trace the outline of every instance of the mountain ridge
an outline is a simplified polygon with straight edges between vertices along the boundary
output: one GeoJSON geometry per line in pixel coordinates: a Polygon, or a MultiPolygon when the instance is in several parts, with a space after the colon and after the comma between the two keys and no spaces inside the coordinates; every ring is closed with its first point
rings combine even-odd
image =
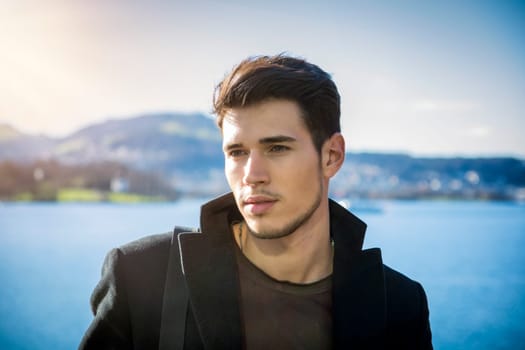
{"type": "MultiPolygon", "coordinates": [[[[117,162],[138,170],[159,173],[182,189],[192,192],[215,193],[228,190],[223,173],[223,159],[220,132],[212,118],[204,113],[156,113],[139,115],[124,119],[112,119],[86,126],[64,137],[55,138],[25,134],[6,124],[0,124],[0,161],[27,162],[52,159],[63,163],[76,165],[106,162],[117,162]]],[[[450,196],[478,196],[481,190],[484,196],[500,198],[511,197],[525,187],[525,160],[513,157],[468,157],[462,156],[444,157],[418,157],[403,153],[347,152],[344,166],[332,182],[333,192],[340,196],[353,195],[404,198],[441,195],[450,196]]]]}

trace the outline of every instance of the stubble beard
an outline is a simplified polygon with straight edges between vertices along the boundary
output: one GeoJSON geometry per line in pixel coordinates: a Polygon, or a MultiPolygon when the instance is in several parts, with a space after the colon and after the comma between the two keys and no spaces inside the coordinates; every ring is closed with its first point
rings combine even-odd
{"type": "Polygon", "coordinates": [[[318,208],[321,204],[322,198],[322,181],[320,180],[316,196],[311,205],[307,210],[290,222],[285,224],[282,228],[264,230],[256,231],[247,223],[247,227],[250,234],[257,238],[262,239],[276,239],[285,237],[293,233],[307,222],[318,208]]]}

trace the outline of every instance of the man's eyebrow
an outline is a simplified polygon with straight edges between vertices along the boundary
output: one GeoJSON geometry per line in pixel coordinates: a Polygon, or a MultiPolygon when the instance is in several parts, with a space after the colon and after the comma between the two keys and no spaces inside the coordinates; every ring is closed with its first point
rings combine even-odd
{"type": "Polygon", "coordinates": [[[259,143],[262,144],[283,143],[284,142],[293,142],[298,141],[294,138],[289,136],[282,135],[278,135],[276,136],[266,137],[259,140],[259,143]]]}
{"type": "Polygon", "coordinates": [[[223,149],[225,152],[234,149],[238,149],[243,147],[243,144],[241,143],[233,143],[231,144],[225,145],[223,149]]]}
{"type": "MultiPolygon", "coordinates": [[[[293,142],[298,141],[294,138],[289,136],[282,135],[279,135],[275,136],[265,137],[259,140],[259,144],[265,145],[268,144],[278,143],[293,142]]],[[[223,150],[226,152],[235,149],[243,148],[243,144],[241,143],[233,143],[225,145],[224,144],[223,150]]]]}

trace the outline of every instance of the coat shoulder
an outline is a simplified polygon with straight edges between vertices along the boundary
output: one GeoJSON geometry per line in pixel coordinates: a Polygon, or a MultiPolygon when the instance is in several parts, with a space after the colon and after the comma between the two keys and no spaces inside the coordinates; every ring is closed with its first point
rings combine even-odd
{"type": "Polygon", "coordinates": [[[139,348],[157,348],[165,278],[173,233],[150,235],[123,245],[110,251],[107,255],[102,270],[102,277],[93,292],[91,299],[92,307],[95,317],[90,327],[85,334],[80,349],[100,349],[127,348],[134,344],[139,348]]]}
{"type": "Polygon", "coordinates": [[[384,266],[384,272],[387,307],[387,321],[391,340],[393,344],[398,344],[393,348],[420,349],[432,349],[430,324],[429,323],[429,313],[427,299],[424,289],[420,283],[387,266],[384,266]]]}
{"type": "Polygon", "coordinates": [[[127,286],[127,293],[129,297],[134,298],[136,297],[142,301],[147,301],[149,293],[155,292],[158,297],[162,295],[164,284],[172,242],[173,233],[165,233],[147,236],[123,245],[117,248],[120,258],[120,270],[127,286]]]}
{"type": "Polygon", "coordinates": [[[393,269],[385,265],[384,268],[385,286],[389,318],[398,319],[417,319],[420,315],[422,308],[426,308],[426,298],[424,290],[420,283],[393,269]]]}
{"type": "Polygon", "coordinates": [[[124,255],[139,255],[146,254],[151,251],[168,248],[170,247],[173,234],[172,232],[167,232],[159,234],[149,235],[127,243],[123,245],[118,248],[124,255]]]}
{"type": "Polygon", "coordinates": [[[173,231],[164,233],[149,235],[127,243],[117,248],[123,255],[133,257],[153,255],[164,255],[160,252],[168,253],[172,244],[177,244],[177,240],[172,242],[174,235],[175,237],[182,232],[196,232],[195,228],[176,226],[173,231]]]}
{"type": "Polygon", "coordinates": [[[387,288],[391,288],[391,291],[395,291],[398,289],[402,289],[403,293],[412,291],[412,292],[421,287],[421,285],[416,281],[408,277],[402,273],[386,265],[384,265],[385,282],[387,283],[387,288]]]}

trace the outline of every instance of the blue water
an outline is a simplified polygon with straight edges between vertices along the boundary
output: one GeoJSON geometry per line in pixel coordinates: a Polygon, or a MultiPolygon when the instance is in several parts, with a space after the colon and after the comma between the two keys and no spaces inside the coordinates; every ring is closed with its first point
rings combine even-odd
{"type": "MultiPolygon", "coordinates": [[[[511,203],[463,202],[380,202],[383,212],[356,212],[369,226],[365,246],[381,246],[385,263],[420,281],[426,289],[429,302],[435,349],[525,349],[525,256],[522,251],[525,247],[525,206],[511,203]]],[[[197,226],[200,200],[189,200],[168,204],[115,205],[107,204],[0,204],[0,349],[74,349],[92,318],[89,307],[89,296],[99,277],[101,264],[106,253],[110,248],[148,234],[169,231],[174,224],[197,226]]]]}

